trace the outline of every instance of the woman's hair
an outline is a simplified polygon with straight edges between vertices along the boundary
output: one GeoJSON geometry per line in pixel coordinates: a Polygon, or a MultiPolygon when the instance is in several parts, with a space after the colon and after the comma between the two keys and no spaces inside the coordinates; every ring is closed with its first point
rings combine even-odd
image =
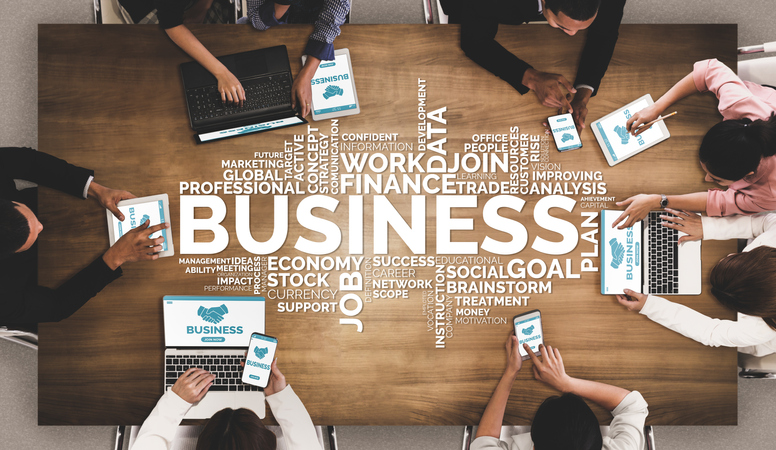
{"type": "Polygon", "coordinates": [[[776,248],[765,246],[761,246],[749,252],[738,253],[730,255],[718,262],[711,271],[710,280],[712,287],[711,293],[724,305],[738,312],[753,316],[760,317],[772,328],[776,330],[776,248]]]}
{"type": "Polygon", "coordinates": [[[723,179],[737,181],[756,170],[762,158],[776,154],[776,114],[772,113],[768,119],[751,121],[750,119],[727,120],[719,123],[712,127],[703,138],[699,151],[699,158],[710,174],[723,179]]]}
{"type": "Polygon", "coordinates": [[[567,393],[560,396],[553,396],[546,399],[536,411],[531,428],[531,437],[536,450],[600,450],[602,446],[602,436],[596,416],[582,398],[574,394],[567,393]]]}
{"type": "Polygon", "coordinates": [[[253,411],[243,408],[235,410],[227,407],[213,415],[200,434],[195,450],[276,450],[276,436],[273,432],[264,427],[260,419],[253,411]]]}

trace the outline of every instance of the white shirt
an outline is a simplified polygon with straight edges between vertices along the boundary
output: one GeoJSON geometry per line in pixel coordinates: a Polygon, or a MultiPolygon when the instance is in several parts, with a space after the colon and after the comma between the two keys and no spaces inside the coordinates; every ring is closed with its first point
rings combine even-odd
{"type": "MultiPolygon", "coordinates": [[[[645,448],[644,424],[648,413],[648,406],[642,395],[637,391],[631,391],[612,412],[613,417],[609,429],[609,434],[603,437],[603,443],[602,450],[641,450],[645,448]]],[[[472,442],[470,450],[486,450],[490,449],[507,450],[532,450],[534,446],[529,432],[513,436],[506,442],[491,436],[483,436],[476,439],[472,442]]]]}
{"type": "MultiPolygon", "coordinates": [[[[311,419],[304,406],[289,384],[288,385],[281,391],[265,398],[283,432],[282,437],[285,441],[285,448],[289,450],[322,450],[311,419]]],[[[155,407],[143,424],[137,435],[137,439],[130,450],[170,450],[178,426],[189,409],[191,405],[169,389],[160,399],[155,407]]]]}
{"type": "MultiPolygon", "coordinates": [[[[646,315],[652,320],[674,331],[708,346],[717,346],[738,347],[738,352],[761,356],[776,353],[776,331],[760,318],[739,313],[737,321],[713,319],[687,307],[650,294],[640,313],[646,315]]],[[[719,240],[736,239],[755,239],[743,250],[746,252],[763,245],[776,248],[776,213],[762,213],[757,215],[702,218],[704,239],[719,240]]]]}

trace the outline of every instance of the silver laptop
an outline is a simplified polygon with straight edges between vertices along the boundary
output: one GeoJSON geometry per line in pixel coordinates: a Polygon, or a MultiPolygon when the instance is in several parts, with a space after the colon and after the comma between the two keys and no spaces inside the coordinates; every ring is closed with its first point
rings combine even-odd
{"type": "Polygon", "coordinates": [[[601,264],[601,294],[622,294],[625,288],[647,294],[674,295],[699,295],[702,288],[700,240],[688,242],[678,245],[678,238],[687,234],[663,226],[659,215],[671,215],[663,211],[651,211],[643,221],[639,221],[630,228],[619,230],[610,226],[621,215],[622,211],[602,210],[601,215],[601,240],[600,244],[601,264]]]}
{"type": "Polygon", "coordinates": [[[163,307],[165,338],[165,390],[169,390],[181,374],[191,367],[203,368],[216,375],[214,382],[203,399],[192,407],[186,415],[185,419],[206,419],[224,408],[245,408],[253,410],[261,419],[266,415],[263,391],[254,386],[241,383],[242,367],[240,363],[244,358],[252,332],[265,332],[265,302],[263,297],[164,296],[163,307]]]}

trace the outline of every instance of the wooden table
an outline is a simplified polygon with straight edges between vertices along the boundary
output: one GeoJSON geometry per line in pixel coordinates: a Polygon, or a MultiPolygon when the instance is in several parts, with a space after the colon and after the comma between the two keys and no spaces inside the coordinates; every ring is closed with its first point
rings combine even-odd
{"type": "MultiPolygon", "coordinates": [[[[124,274],[67,321],[40,325],[39,424],[141,424],[161,394],[163,339],[161,301],[163,295],[208,295],[202,288],[218,284],[213,274],[187,274],[179,255],[180,181],[223,181],[221,160],[252,159],[256,151],[281,151],[294,135],[308,133],[302,126],[198,146],[192,141],[178,66],[188,59],[156,26],[39,25],[39,148],[75,164],[95,169],[97,182],[141,195],[169,193],[177,256],[150,263],[125,264],[124,274]]],[[[528,307],[493,307],[489,317],[506,317],[506,325],[455,325],[443,348],[436,348],[421,289],[411,290],[408,299],[371,299],[357,316],[365,328],[338,324],[344,313],[278,313],[278,300],[268,294],[266,332],[280,338],[279,365],[318,425],[476,425],[505,366],[504,345],[513,315],[538,307],[542,310],[547,341],[562,350],[568,374],[639,390],[650,404],[649,424],[737,424],[736,348],[706,348],[619,306],[614,298],[600,295],[599,272],[587,272],[577,279],[552,278],[552,293],[531,294],[528,307]]],[[[418,84],[425,81],[428,111],[446,106],[447,135],[448,160],[479,133],[508,134],[512,125],[531,135],[543,136],[542,120],[555,112],[538,105],[533,94],[523,96],[465,57],[459,47],[457,26],[347,25],[336,42],[337,48],[350,48],[362,113],[339,120],[339,133],[399,133],[399,142],[412,143],[418,153],[418,84]]],[[[691,70],[694,61],[715,57],[735,68],[736,27],[732,25],[622,25],[617,48],[599,93],[590,103],[589,122],[648,92],[656,99],[691,70]]],[[[672,139],[613,168],[608,167],[588,127],[582,134],[584,149],[560,154],[550,147],[543,155],[566,171],[601,171],[609,195],[619,200],[641,192],[687,193],[709,188],[695,155],[702,136],[719,119],[714,98],[709,94],[689,97],[675,105],[680,114],[668,123],[672,139]]],[[[93,204],[43,189],[39,208],[47,231],[40,236],[40,280],[45,285],[58,285],[108,248],[104,213],[93,204]]],[[[583,42],[546,26],[500,27],[499,41],[542,70],[574,76],[583,42]]],[[[311,26],[288,26],[261,33],[246,26],[192,26],[192,31],[213,54],[219,55],[286,43],[294,74],[311,26]]],[[[584,239],[567,255],[549,256],[529,248],[536,235],[555,242],[561,237],[537,226],[531,214],[541,195],[518,195],[527,202],[521,213],[503,214],[526,225],[529,238],[527,249],[500,261],[570,259],[573,273],[578,275],[583,253],[598,251],[584,239]]],[[[528,362],[515,383],[504,423],[528,424],[540,402],[555,391],[534,380],[528,362]]],[[[454,209],[453,217],[474,219],[474,231],[452,231],[452,240],[481,242],[486,235],[505,242],[510,237],[485,225],[481,209],[493,195],[482,195],[476,208],[454,209]]],[[[251,227],[254,239],[265,242],[272,233],[273,202],[269,196],[252,196],[251,227]]],[[[299,235],[320,242],[323,235],[301,228],[294,213],[303,195],[289,196],[289,235],[278,255],[306,256],[293,247],[299,235]]],[[[330,256],[349,256],[348,197],[328,195],[341,201],[336,213],[317,208],[314,215],[337,223],[344,230],[342,244],[330,256]]],[[[731,320],[735,316],[712,298],[706,281],[703,295],[673,298],[706,314],[731,320]]],[[[235,196],[221,195],[229,211],[222,225],[230,232],[230,246],[216,257],[254,256],[240,246],[235,231],[235,196]]],[[[735,250],[735,242],[703,242],[704,281],[716,260],[735,250]]],[[[436,195],[426,195],[426,255],[435,254],[436,195]]],[[[578,202],[570,213],[554,208],[551,214],[581,227],[583,211],[596,211],[600,206],[581,206],[581,195],[567,195],[578,202]]],[[[374,257],[372,237],[373,196],[364,199],[364,255],[374,257]]],[[[411,195],[388,194],[387,198],[409,223],[411,195]]],[[[392,229],[389,248],[390,256],[413,255],[392,229]]],[[[418,268],[416,273],[397,280],[434,278],[434,268],[418,268]]],[[[327,135],[332,130],[330,121],[312,123],[327,135]]],[[[609,412],[593,407],[603,424],[609,422],[609,412]]],[[[210,240],[213,233],[197,232],[197,240],[210,240]]],[[[508,181],[508,174],[499,174],[497,181],[508,181]]],[[[480,256],[497,256],[480,249],[480,256]]]]}

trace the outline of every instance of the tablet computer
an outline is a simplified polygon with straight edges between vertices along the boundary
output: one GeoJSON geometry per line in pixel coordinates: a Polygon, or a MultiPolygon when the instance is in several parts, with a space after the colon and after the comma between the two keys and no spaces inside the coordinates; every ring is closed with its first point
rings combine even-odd
{"type": "MultiPolygon", "coordinates": [[[[168,194],[162,194],[157,195],[120,201],[117,205],[120,211],[124,214],[125,220],[120,222],[110,210],[106,210],[110,243],[112,247],[118,239],[132,229],[150,219],[150,226],[170,221],[168,194]]],[[[174,256],[174,249],[171,228],[167,228],[152,234],[152,239],[163,235],[164,239],[159,257],[174,256]]]]}
{"type": "MultiPolygon", "coordinates": [[[[335,50],[335,59],[331,61],[321,61],[321,62],[311,81],[312,97],[312,116],[314,121],[359,114],[360,111],[353,74],[349,50],[346,48],[335,50]]],[[[306,54],[302,58],[303,65],[306,60],[306,54]]]]}
{"type": "Polygon", "coordinates": [[[647,130],[635,137],[626,131],[626,122],[632,115],[654,103],[650,94],[647,94],[600,119],[591,123],[591,128],[598,142],[609,165],[613,166],[671,137],[663,121],[657,122],[647,130]]]}

